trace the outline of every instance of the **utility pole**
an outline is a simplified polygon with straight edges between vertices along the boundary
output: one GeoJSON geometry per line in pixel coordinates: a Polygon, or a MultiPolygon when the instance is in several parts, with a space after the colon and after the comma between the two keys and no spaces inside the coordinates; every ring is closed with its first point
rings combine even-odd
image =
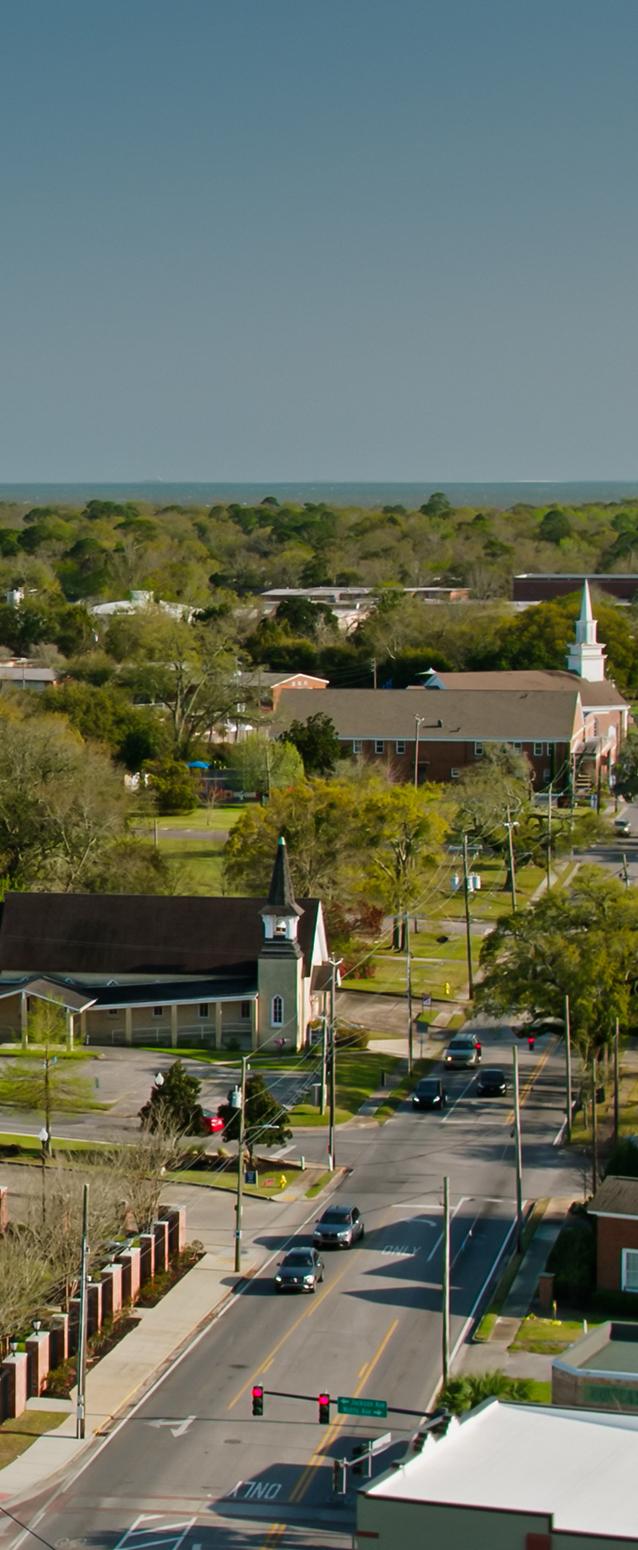
{"type": "Polygon", "coordinates": [[[523,1208],[522,1185],[522,1155],[519,1088],[518,1048],[515,1044],[513,1050],[514,1125],[516,1185],[516,1222],[517,1252],[521,1256],[523,1248],[523,1208]]]}
{"type": "Polygon", "coordinates": [[[546,863],[546,868],[547,890],[551,890],[551,851],[552,829],[552,783],[550,782],[548,790],[547,832],[546,863]]]}
{"type": "Polygon", "coordinates": [[[407,909],[404,916],[405,930],[406,971],[407,1016],[408,1020],[407,1026],[408,1038],[408,1074],[412,1076],[413,1068],[413,1019],[412,996],[412,962],[410,936],[410,922],[409,913],[407,909]]]}
{"type": "Polygon", "coordinates": [[[442,1293],[442,1383],[446,1385],[449,1375],[449,1343],[450,1321],[450,1218],[449,1195],[449,1177],[445,1176],[443,1180],[443,1246],[442,1293]]]}
{"type": "Polygon", "coordinates": [[[243,1208],[243,1191],[244,1167],[246,1083],[248,1056],[242,1056],[241,1091],[238,1146],[236,1204],[236,1219],[234,1269],[237,1275],[241,1270],[241,1247],[243,1208]]]}
{"type": "Polygon", "coordinates": [[[330,1026],[329,1030],[330,1038],[329,1049],[330,1075],[329,1110],[329,1170],[334,1172],[335,1164],[335,1119],[336,1097],[336,1050],[335,1027],[336,979],[338,963],[336,959],[331,959],[330,1004],[330,1026]]]}
{"type": "Polygon", "coordinates": [[[463,873],[466,940],[469,996],[472,1000],[474,992],[474,986],[472,952],[470,908],[469,901],[470,895],[468,861],[468,847],[467,834],[463,834],[463,873]]]}
{"type": "Polygon", "coordinates": [[[517,906],[516,891],[516,883],[515,864],[512,831],[514,826],[511,817],[511,810],[509,804],[506,809],[507,813],[507,818],[505,826],[507,830],[508,840],[509,868],[512,912],[516,913],[517,906]]]}
{"type": "Polygon", "coordinates": [[[592,1059],[592,1193],[595,1194],[598,1184],[598,1106],[597,1081],[598,1073],[596,1052],[592,1059]]]}
{"type": "Polygon", "coordinates": [[[373,688],[376,692],[378,686],[377,681],[377,661],[376,657],[373,657],[370,664],[373,676],[373,688]]]}
{"type": "Polygon", "coordinates": [[[618,1143],[619,1133],[620,1104],[619,1102],[619,1019],[616,1017],[613,1047],[613,1073],[614,1095],[614,1142],[618,1143]]]}
{"type": "Polygon", "coordinates": [[[626,888],[630,887],[630,879],[628,869],[627,858],[626,853],[623,853],[622,861],[623,861],[622,879],[626,888]]]}
{"type": "Polygon", "coordinates": [[[82,1231],[81,1246],[79,1295],[79,1314],[77,1362],[76,1411],[76,1439],[84,1439],[86,1434],[86,1381],[87,1349],[87,1293],[89,1249],[88,1242],[88,1201],[89,1187],[86,1182],[83,1187],[82,1231]]]}
{"type": "Polygon", "coordinates": [[[566,1141],[571,1144],[572,1132],[572,1070],[570,1016],[570,996],[566,994],[564,1000],[565,1042],[566,1070],[566,1141]]]}
{"type": "Polygon", "coordinates": [[[325,1115],[327,1100],[327,1062],[328,1054],[327,1035],[328,1021],[324,1011],[322,1019],[322,1049],[320,1111],[322,1116],[325,1115]]]}
{"type": "Polygon", "coordinates": [[[418,762],[419,750],[420,728],[426,718],[417,716],[415,718],[415,747],[414,770],[414,788],[418,789],[418,762]]]}

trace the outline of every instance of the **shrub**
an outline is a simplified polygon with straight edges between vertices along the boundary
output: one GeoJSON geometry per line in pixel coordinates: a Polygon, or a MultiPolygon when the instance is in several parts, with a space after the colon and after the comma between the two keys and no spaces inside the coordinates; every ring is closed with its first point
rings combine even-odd
{"type": "Polygon", "coordinates": [[[595,1222],[582,1208],[577,1212],[570,1212],[550,1251],[547,1262],[547,1269],[554,1273],[556,1295],[565,1300],[579,1304],[588,1302],[593,1292],[595,1281],[596,1255],[595,1222]]]}
{"type": "Polygon", "coordinates": [[[335,1042],[337,1049],[348,1050],[367,1050],[370,1036],[366,1030],[360,1029],[354,1029],[336,1028],[335,1033],[335,1042]]]}
{"type": "Polygon", "coordinates": [[[628,1137],[619,1141],[613,1149],[606,1168],[606,1173],[614,1176],[633,1177],[638,1177],[638,1148],[630,1137],[628,1137]]]}

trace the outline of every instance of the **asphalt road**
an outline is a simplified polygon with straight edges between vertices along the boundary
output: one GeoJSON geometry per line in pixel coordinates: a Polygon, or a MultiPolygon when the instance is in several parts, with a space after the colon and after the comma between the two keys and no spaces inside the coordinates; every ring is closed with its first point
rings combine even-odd
{"type": "MultiPolygon", "coordinates": [[[[351,1545],[353,1501],[332,1497],[331,1460],[351,1453],[355,1441],[392,1431],[393,1450],[375,1461],[379,1469],[401,1453],[434,1394],[441,1368],[441,1188],[443,1175],[450,1176],[452,1211],[452,1341],[458,1341],[512,1228],[514,1183],[510,1099],[478,1100],[471,1072],[449,1076],[451,1104],[443,1117],[403,1110],[384,1126],[349,1127],[339,1135],[340,1161],[354,1170],[338,1187],[341,1198],[356,1199],[366,1219],[366,1240],[349,1252],[325,1254],[325,1280],[315,1297],[277,1296],[273,1288],[274,1262],[245,1287],[102,1446],[93,1448],[79,1475],[37,1503],[22,1505],[19,1517],[58,1550],[90,1545],[116,1550],[194,1550],[197,1545],[222,1550],[296,1545],[308,1550],[351,1545]],[[382,1400],[416,1415],[389,1414],[387,1420],[347,1419],[332,1405],[330,1427],[319,1427],[316,1396],[321,1392],[382,1400]],[[267,1388],[263,1419],[252,1418],[250,1389],[257,1380],[267,1388]],[[309,1399],[277,1397],[268,1389],[309,1399]]],[[[553,1048],[539,1045],[533,1055],[521,1048],[525,1195],[583,1194],[579,1165],[552,1146],[563,1116],[562,1059],[553,1048]]],[[[511,1034],[493,1029],[485,1033],[484,1063],[510,1062],[511,1034]]],[[[312,1224],[306,1200],[289,1210],[289,1231],[306,1237],[312,1224]]],[[[265,1233],[259,1240],[275,1257],[283,1241],[265,1233]]],[[[38,1541],[27,1535],[21,1542],[34,1550],[38,1541]]]]}

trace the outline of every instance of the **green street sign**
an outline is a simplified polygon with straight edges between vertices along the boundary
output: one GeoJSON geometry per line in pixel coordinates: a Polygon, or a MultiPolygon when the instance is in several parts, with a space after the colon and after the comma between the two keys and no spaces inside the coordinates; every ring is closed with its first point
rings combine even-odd
{"type": "Polygon", "coordinates": [[[387,1404],[386,1400],[367,1399],[344,1396],[340,1396],[337,1401],[338,1414],[351,1415],[372,1416],[382,1418],[387,1416],[387,1404]]]}

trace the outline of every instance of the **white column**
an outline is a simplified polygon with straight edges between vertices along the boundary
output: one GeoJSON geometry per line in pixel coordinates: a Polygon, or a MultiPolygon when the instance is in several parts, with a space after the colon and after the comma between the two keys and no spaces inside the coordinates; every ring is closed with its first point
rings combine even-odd
{"type": "Polygon", "coordinates": [[[214,1038],[215,1044],[215,1048],[218,1049],[222,1047],[222,1003],[218,1001],[215,1005],[215,1033],[214,1038]]]}
{"type": "Polygon", "coordinates": [[[25,1048],[28,1044],[28,1023],[27,996],[25,990],[20,993],[20,1015],[21,1043],[25,1048]]]}
{"type": "Polygon", "coordinates": [[[171,1043],[172,1048],[177,1048],[178,1038],[178,1010],[177,1006],[174,1002],[170,1008],[171,1043]]]}

